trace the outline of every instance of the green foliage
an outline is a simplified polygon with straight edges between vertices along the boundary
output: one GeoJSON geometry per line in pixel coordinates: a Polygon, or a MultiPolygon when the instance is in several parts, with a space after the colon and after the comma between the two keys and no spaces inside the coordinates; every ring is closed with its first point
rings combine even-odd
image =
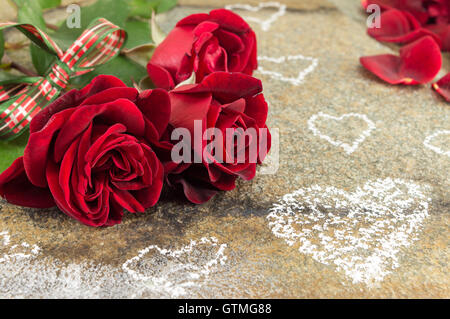
{"type": "Polygon", "coordinates": [[[33,0],[13,0],[17,6],[18,14],[18,23],[26,23],[31,24],[39,28],[44,31],[46,31],[46,24],[42,14],[42,8],[39,1],[33,0]]]}
{"type": "Polygon", "coordinates": [[[4,50],[4,40],[3,33],[4,32],[0,31],[0,62],[3,56],[4,50]]]}
{"type": "Polygon", "coordinates": [[[50,66],[54,64],[56,57],[39,47],[32,43],[30,46],[30,51],[32,62],[35,68],[39,75],[44,76],[50,67],[50,66]]]}
{"type": "Polygon", "coordinates": [[[151,12],[154,11],[157,13],[165,12],[173,8],[177,4],[177,0],[128,0],[131,10],[131,16],[138,16],[146,18],[151,18],[151,12]]]}
{"type": "Polygon", "coordinates": [[[57,7],[61,5],[61,0],[38,0],[42,9],[49,9],[57,7]]]}
{"type": "Polygon", "coordinates": [[[63,23],[56,33],[52,37],[61,47],[62,49],[66,50],[81,34],[89,25],[94,20],[97,18],[104,18],[121,27],[125,27],[126,21],[129,15],[129,8],[126,0],[97,0],[94,4],[85,7],[81,7],[81,28],[69,28],[66,23],[63,23]]]}
{"type": "Polygon", "coordinates": [[[15,140],[9,141],[0,140],[0,173],[9,167],[15,159],[23,155],[25,147],[27,143],[29,135],[28,133],[24,133],[19,137],[15,140]]]}
{"type": "Polygon", "coordinates": [[[125,28],[127,32],[128,36],[128,40],[126,44],[126,48],[129,49],[134,48],[138,46],[152,42],[151,37],[150,27],[149,23],[132,19],[126,20],[125,28]]]}
{"type": "Polygon", "coordinates": [[[145,67],[123,56],[119,56],[107,63],[97,68],[92,72],[86,74],[75,78],[71,81],[71,85],[75,87],[81,88],[90,83],[92,79],[96,76],[103,74],[109,75],[113,75],[121,79],[125,83],[129,86],[133,86],[133,81],[137,83],[144,77],[148,74],[145,67]]]}

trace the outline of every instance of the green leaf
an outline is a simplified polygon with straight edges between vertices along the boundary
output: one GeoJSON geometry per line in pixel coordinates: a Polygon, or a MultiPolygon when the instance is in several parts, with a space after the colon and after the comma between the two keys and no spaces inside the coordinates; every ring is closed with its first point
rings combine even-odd
{"type": "Polygon", "coordinates": [[[28,141],[29,133],[25,133],[16,139],[9,141],[0,140],[0,173],[6,169],[12,164],[14,160],[23,155],[25,147],[28,141]]]}
{"type": "Polygon", "coordinates": [[[177,4],[177,0],[128,0],[131,11],[130,16],[138,16],[146,18],[151,18],[151,12],[154,11],[157,13],[161,13],[169,10],[173,8],[177,4]]]}
{"type": "Polygon", "coordinates": [[[30,46],[30,51],[32,62],[35,68],[39,75],[44,76],[47,72],[51,65],[53,65],[55,61],[55,56],[51,54],[39,47],[32,43],[30,46]]]}
{"type": "Polygon", "coordinates": [[[130,11],[128,5],[127,0],[98,0],[92,5],[85,7],[81,7],[81,28],[69,28],[65,22],[61,26],[51,37],[60,45],[63,50],[67,50],[70,45],[74,42],[89,25],[94,20],[97,18],[104,18],[121,27],[124,28],[130,11]]]}
{"type": "Polygon", "coordinates": [[[46,31],[46,24],[42,14],[42,9],[39,1],[33,0],[12,0],[16,3],[18,11],[18,23],[24,23],[31,24],[39,28],[43,31],[46,31]]]}
{"type": "Polygon", "coordinates": [[[71,85],[80,88],[90,83],[92,79],[96,76],[103,74],[116,76],[129,86],[133,86],[133,82],[138,82],[147,75],[146,68],[139,64],[123,56],[118,56],[109,62],[97,68],[92,72],[86,74],[75,78],[71,81],[71,85]]]}
{"type": "Polygon", "coordinates": [[[39,2],[41,6],[42,9],[48,9],[57,7],[61,5],[61,0],[39,0],[39,2]]]}
{"type": "Polygon", "coordinates": [[[171,9],[176,6],[177,2],[177,0],[161,0],[156,8],[156,13],[162,13],[170,10],[171,9]]]}
{"type": "Polygon", "coordinates": [[[125,29],[128,35],[128,39],[127,43],[125,47],[127,49],[131,49],[145,44],[152,43],[152,39],[149,24],[145,22],[141,21],[133,20],[128,20],[125,25],[125,29]]]}
{"type": "Polygon", "coordinates": [[[0,31],[0,62],[3,56],[4,50],[4,40],[3,33],[4,32],[0,31]]]}

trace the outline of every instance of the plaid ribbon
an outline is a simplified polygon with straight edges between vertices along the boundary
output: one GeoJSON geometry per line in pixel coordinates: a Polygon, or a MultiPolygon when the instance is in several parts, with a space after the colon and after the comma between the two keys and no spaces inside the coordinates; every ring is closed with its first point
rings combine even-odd
{"type": "Polygon", "coordinates": [[[0,86],[0,139],[12,139],[19,136],[28,129],[29,124],[34,116],[56,99],[67,86],[70,78],[90,72],[97,66],[106,63],[119,53],[127,38],[126,32],[105,19],[97,19],[91,23],[89,27],[82,34],[69,48],[66,52],[62,51],[52,39],[42,31],[30,24],[20,24],[12,22],[0,23],[0,30],[11,27],[15,28],[23,33],[38,46],[57,57],[56,63],[50,68],[46,77],[25,77],[11,81],[1,81],[0,86]]]}

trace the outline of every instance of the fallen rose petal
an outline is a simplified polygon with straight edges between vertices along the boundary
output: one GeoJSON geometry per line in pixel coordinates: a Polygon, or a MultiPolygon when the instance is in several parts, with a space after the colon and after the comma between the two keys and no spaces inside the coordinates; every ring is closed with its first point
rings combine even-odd
{"type": "Polygon", "coordinates": [[[426,9],[425,5],[419,0],[362,0],[361,4],[364,9],[367,9],[369,5],[374,4],[379,6],[382,11],[392,9],[396,9],[400,10],[407,11],[413,15],[421,24],[425,24],[429,18],[429,14],[426,9]]]}
{"type": "Polygon", "coordinates": [[[409,43],[428,35],[433,37],[433,38],[441,47],[441,40],[439,36],[428,29],[422,28],[419,22],[413,15],[406,11],[402,11],[395,9],[391,9],[382,13],[380,18],[382,23],[380,28],[368,28],[368,34],[377,40],[383,42],[405,43],[409,43]]]}
{"type": "Polygon", "coordinates": [[[360,62],[366,69],[373,73],[381,79],[391,84],[398,84],[413,85],[426,83],[431,81],[436,76],[440,69],[442,64],[442,58],[439,46],[429,35],[403,47],[400,51],[400,57],[391,54],[363,57],[360,58],[360,62]]]}
{"type": "Polygon", "coordinates": [[[450,73],[449,73],[432,85],[432,88],[442,96],[446,101],[450,102],[450,73]]]}

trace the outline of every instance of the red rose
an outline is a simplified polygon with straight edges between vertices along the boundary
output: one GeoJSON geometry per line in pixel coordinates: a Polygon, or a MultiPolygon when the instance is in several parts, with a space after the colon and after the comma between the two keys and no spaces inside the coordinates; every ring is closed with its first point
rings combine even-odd
{"type": "Polygon", "coordinates": [[[209,14],[202,13],[190,15],[178,22],[176,26],[156,49],[147,67],[149,75],[156,86],[161,88],[170,89],[187,79],[195,72],[197,82],[201,82],[206,75],[216,71],[239,72],[251,75],[257,67],[257,46],[255,33],[241,17],[227,9],[212,10],[209,14]]]}
{"type": "Polygon", "coordinates": [[[193,85],[184,85],[169,92],[172,108],[169,125],[172,145],[166,149],[173,151],[170,158],[166,155],[164,162],[170,185],[181,184],[187,199],[194,203],[202,203],[208,200],[220,190],[231,190],[235,188],[235,182],[238,177],[248,180],[254,179],[256,171],[256,165],[262,161],[270,148],[271,139],[266,124],[268,106],[262,93],[262,86],[261,81],[248,75],[240,73],[215,72],[205,77],[201,83],[193,85]],[[174,134],[175,130],[180,128],[189,133],[190,137],[188,151],[183,150],[183,155],[187,155],[191,161],[175,163],[173,153],[179,142],[174,134]],[[208,131],[215,130],[218,135],[211,136],[211,140],[207,137],[208,131]],[[208,152],[208,146],[214,141],[217,148],[208,152]],[[231,139],[231,132],[237,133],[239,137],[231,139]],[[255,133],[246,137],[244,133],[255,133]],[[200,159],[195,163],[195,159],[200,159]]]}
{"type": "Polygon", "coordinates": [[[72,90],[61,97],[38,114],[30,124],[30,137],[23,157],[18,158],[0,177],[0,195],[13,204],[30,207],[45,208],[57,205],[63,212],[87,225],[94,226],[110,226],[121,222],[124,208],[131,212],[143,212],[158,201],[163,183],[163,167],[150,145],[157,142],[166,128],[170,114],[170,103],[167,92],[158,89],[141,93],[133,88],[129,88],[117,78],[110,76],[98,76],[92,83],[81,90],[72,90]]]}

